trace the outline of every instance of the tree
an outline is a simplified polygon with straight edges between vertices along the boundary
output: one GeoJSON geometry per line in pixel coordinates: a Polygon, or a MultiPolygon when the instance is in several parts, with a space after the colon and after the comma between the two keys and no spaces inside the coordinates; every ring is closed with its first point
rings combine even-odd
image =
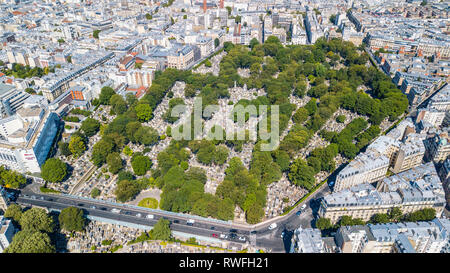
{"type": "Polygon", "coordinates": [[[123,163],[119,153],[115,152],[113,152],[107,156],[106,161],[109,167],[109,171],[113,174],[115,174],[119,172],[123,167],[123,163]]]}
{"type": "Polygon", "coordinates": [[[147,20],[151,20],[152,19],[152,15],[148,13],[147,12],[145,16],[147,20]]]}
{"type": "Polygon", "coordinates": [[[67,207],[62,210],[58,218],[60,225],[61,228],[67,231],[71,232],[76,231],[80,232],[83,231],[86,223],[84,215],[83,210],[80,209],[75,207],[67,207]]]}
{"type": "Polygon", "coordinates": [[[313,187],[315,183],[315,179],[314,177],[315,173],[313,168],[309,166],[300,158],[297,158],[293,163],[290,168],[290,170],[288,176],[290,180],[294,183],[299,186],[308,189],[306,190],[311,190],[313,187]]]}
{"type": "Polygon", "coordinates": [[[93,37],[97,39],[99,39],[99,32],[100,34],[101,30],[94,30],[93,33],[93,37]]]}
{"type": "Polygon", "coordinates": [[[150,161],[149,157],[141,155],[137,155],[139,156],[134,157],[131,162],[134,173],[139,176],[143,175],[151,168],[152,164],[151,159],[150,161]]]}
{"type": "Polygon", "coordinates": [[[8,206],[4,214],[4,217],[13,219],[16,223],[19,223],[23,213],[22,210],[21,206],[20,206],[16,204],[12,204],[8,206]]]}
{"type": "Polygon", "coordinates": [[[19,222],[23,230],[34,232],[45,232],[52,233],[54,229],[54,225],[53,218],[47,214],[44,209],[34,207],[24,212],[21,217],[19,222]]]}
{"type": "Polygon", "coordinates": [[[214,41],[215,48],[219,47],[220,44],[220,40],[217,38],[215,38],[214,41]]]}
{"type": "Polygon", "coordinates": [[[101,193],[99,189],[97,188],[93,188],[91,192],[91,197],[94,198],[98,197],[100,194],[101,193]]]}
{"type": "Polygon", "coordinates": [[[13,240],[9,246],[5,249],[4,253],[54,253],[56,248],[52,245],[50,237],[45,233],[39,232],[35,232],[26,230],[22,230],[17,233],[13,238],[13,240]]]}
{"type": "Polygon", "coordinates": [[[93,147],[91,161],[92,159],[93,164],[97,166],[98,167],[102,166],[106,161],[106,158],[108,154],[112,151],[114,147],[114,143],[112,143],[109,141],[102,139],[96,143],[93,147]]]}
{"type": "Polygon", "coordinates": [[[255,224],[261,221],[264,216],[264,210],[260,205],[255,202],[249,207],[246,213],[246,217],[247,223],[251,224],[255,224]]]}
{"type": "Polygon", "coordinates": [[[308,110],[302,107],[300,108],[299,108],[293,116],[292,118],[295,123],[298,124],[303,124],[307,119],[309,115],[309,114],[308,110]]]}
{"type": "Polygon", "coordinates": [[[172,237],[169,220],[162,218],[161,217],[150,232],[151,233],[151,237],[156,240],[160,240],[167,241],[171,239],[172,237]]]}
{"type": "Polygon", "coordinates": [[[138,117],[139,121],[144,122],[145,122],[151,119],[152,115],[152,109],[149,104],[141,103],[137,105],[135,109],[137,117],[138,117]]]}
{"type": "Polygon", "coordinates": [[[83,154],[83,153],[86,149],[86,147],[81,137],[77,136],[72,136],[72,137],[69,143],[69,149],[75,158],[77,158],[83,154]]]}
{"type": "Polygon", "coordinates": [[[64,156],[70,156],[72,154],[69,148],[69,143],[61,141],[59,143],[58,141],[58,146],[60,153],[64,156]]]}
{"type": "Polygon", "coordinates": [[[249,44],[251,49],[253,50],[253,48],[257,45],[259,45],[259,41],[255,38],[253,38],[250,40],[250,44],[249,44]]]}
{"type": "Polygon", "coordinates": [[[16,189],[21,187],[27,183],[26,178],[21,174],[16,171],[12,170],[8,170],[6,169],[2,166],[0,166],[0,185],[4,186],[8,188],[14,188],[16,189]]]}
{"type": "Polygon", "coordinates": [[[388,214],[390,219],[392,219],[390,220],[396,222],[400,220],[403,214],[400,208],[396,207],[395,207],[391,209],[388,214]]]}
{"type": "Polygon", "coordinates": [[[103,88],[102,86],[101,92],[99,96],[99,100],[100,104],[104,105],[108,105],[112,96],[117,93],[115,93],[114,89],[108,86],[104,86],[103,88]]]}
{"type": "Polygon", "coordinates": [[[336,117],[336,121],[339,123],[344,123],[346,119],[346,116],[344,115],[339,115],[336,117]]]}
{"type": "Polygon", "coordinates": [[[41,175],[44,180],[50,182],[54,183],[56,182],[60,182],[66,177],[67,173],[67,167],[66,163],[56,158],[49,158],[43,165],[41,169],[41,175]]]}
{"type": "Polygon", "coordinates": [[[389,223],[390,221],[388,214],[384,214],[379,213],[375,214],[371,217],[370,222],[374,224],[382,224],[389,223]]]}
{"type": "Polygon", "coordinates": [[[324,218],[320,217],[322,218],[317,219],[315,224],[318,229],[322,230],[326,230],[332,228],[331,220],[328,218],[324,218]]]}
{"type": "Polygon", "coordinates": [[[125,202],[133,198],[139,193],[139,189],[137,184],[134,182],[127,180],[122,180],[117,183],[117,187],[115,191],[116,199],[121,202],[125,202]]]}
{"type": "Polygon", "coordinates": [[[83,121],[81,126],[80,128],[88,138],[94,135],[99,131],[100,127],[100,122],[97,120],[93,118],[88,117],[83,121]]]}
{"type": "Polygon", "coordinates": [[[109,103],[112,107],[112,108],[117,115],[123,114],[127,109],[127,104],[126,102],[121,95],[115,94],[113,95],[112,95],[109,101],[109,103]]]}

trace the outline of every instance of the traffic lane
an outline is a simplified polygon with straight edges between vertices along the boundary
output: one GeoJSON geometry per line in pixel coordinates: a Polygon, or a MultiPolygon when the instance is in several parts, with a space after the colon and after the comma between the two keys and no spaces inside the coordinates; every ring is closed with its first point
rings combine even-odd
{"type": "MultiPolygon", "coordinates": [[[[192,234],[213,237],[213,234],[216,234],[218,239],[242,243],[249,240],[249,235],[236,232],[236,238],[232,238],[230,235],[230,230],[217,227],[213,230],[212,230],[205,225],[198,226],[198,224],[188,225],[181,222],[177,222],[176,218],[165,216],[156,216],[152,219],[145,218],[143,215],[139,217],[133,214],[124,214],[125,211],[132,213],[130,210],[121,211],[120,213],[116,213],[86,206],[76,206],[82,209],[92,216],[102,217],[119,221],[130,222],[136,224],[151,226],[154,226],[160,218],[168,219],[171,223],[170,225],[173,230],[192,234]],[[220,238],[221,233],[227,236],[227,238],[220,238]],[[241,240],[238,238],[245,238],[245,240],[241,240]]],[[[37,198],[36,199],[19,197],[16,202],[27,205],[30,204],[45,207],[49,207],[61,210],[71,205],[64,203],[59,203],[55,201],[50,201],[37,198]]]]}
{"type": "MultiPolygon", "coordinates": [[[[177,221],[186,222],[190,219],[188,215],[184,217],[175,215],[167,214],[163,212],[149,212],[148,210],[136,208],[123,207],[119,205],[105,204],[89,200],[81,200],[64,196],[65,197],[57,196],[52,196],[40,194],[34,194],[34,193],[25,198],[31,198],[32,195],[36,196],[36,199],[44,198],[46,200],[62,203],[79,207],[87,207],[86,204],[92,208],[92,206],[98,207],[100,208],[105,207],[109,209],[115,208],[120,210],[124,212],[131,212],[137,214],[137,213],[152,214],[156,216],[164,217],[179,220],[177,221]]],[[[205,228],[209,228],[214,227],[215,230],[221,231],[225,232],[225,231],[233,229],[232,224],[225,225],[220,223],[212,223],[196,219],[194,225],[199,225],[205,228]]],[[[250,231],[248,230],[236,229],[238,234],[249,235],[250,231]]]]}

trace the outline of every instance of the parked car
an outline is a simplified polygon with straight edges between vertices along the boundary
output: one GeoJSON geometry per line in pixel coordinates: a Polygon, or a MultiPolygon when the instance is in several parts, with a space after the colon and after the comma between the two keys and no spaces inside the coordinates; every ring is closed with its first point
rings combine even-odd
{"type": "Polygon", "coordinates": [[[229,237],[225,234],[221,234],[220,237],[220,238],[225,239],[229,237]]]}
{"type": "Polygon", "coordinates": [[[194,220],[190,219],[187,221],[187,225],[192,226],[194,226],[192,225],[196,222],[194,220]]]}
{"type": "Polygon", "coordinates": [[[147,219],[154,219],[154,215],[149,214],[149,215],[146,216],[147,219]]]}
{"type": "Polygon", "coordinates": [[[297,211],[296,215],[299,216],[301,215],[301,210],[297,211]]]}
{"type": "Polygon", "coordinates": [[[142,217],[141,213],[139,213],[135,215],[138,217],[142,217]]]}
{"type": "Polygon", "coordinates": [[[241,236],[242,237],[237,238],[241,241],[246,241],[246,238],[241,236]]]}
{"type": "Polygon", "coordinates": [[[277,224],[276,223],[272,223],[268,228],[270,230],[272,230],[276,228],[277,226],[277,224]]]}
{"type": "Polygon", "coordinates": [[[305,209],[307,205],[305,204],[304,203],[301,207],[301,210],[304,210],[305,209]]]}
{"type": "Polygon", "coordinates": [[[214,233],[213,235],[212,233],[212,237],[217,238],[218,238],[218,235],[214,233]]]}

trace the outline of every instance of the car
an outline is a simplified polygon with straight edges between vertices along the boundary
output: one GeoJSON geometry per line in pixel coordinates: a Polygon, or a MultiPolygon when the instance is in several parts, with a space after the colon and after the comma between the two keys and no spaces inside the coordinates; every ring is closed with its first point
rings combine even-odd
{"type": "Polygon", "coordinates": [[[92,209],[96,209],[96,206],[91,206],[92,209]]]}
{"type": "Polygon", "coordinates": [[[299,216],[301,215],[301,211],[300,210],[296,212],[296,215],[299,216]]]}
{"type": "Polygon", "coordinates": [[[235,233],[239,232],[235,229],[230,229],[230,231],[229,229],[230,233],[235,233]]]}
{"type": "Polygon", "coordinates": [[[76,205],[80,206],[84,206],[84,204],[83,203],[79,203],[76,205]]]}
{"type": "Polygon", "coordinates": [[[142,217],[141,213],[139,213],[135,215],[138,217],[142,217]]]}
{"type": "Polygon", "coordinates": [[[45,200],[43,196],[40,197],[41,200],[45,200]]]}
{"type": "Polygon", "coordinates": [[[246,241],[246,238],[242,236],[241,235],[238,239],[241,241],[246,241]]]}
{"type": "Polygon", "coordinates": [[[307,205],[305,204],[304,203],[301,207],[301,210],[304,210],[305,209],[307,205]]]}
{"type": "Polygon", "coordinates": [[[213,226],[210,227],[211,230],[215,230],[215,227],[213,226]]]}
{"type": "Polygon", "coordinates": [[[212,237],[217,238],[218,238],[218,235],[214,233],[213,235],[212,233],[212,237]]]}
{"type": "Polygon", "coordinates": [[[272,223],[268,228],[270,230],[272,230],[276,228],[277,226],[277,224],[276,223],[272,223]]]}
{"type": "Polygon", "coordinates": [[[179,222],[179,220],[175,220],[172,222],[178,224],[179,222]]]}
{"type": "Polygon", "coordinates": [[[225,234],[220,234],[220,238],[225,239],[229,237],[225,234]]]}
{"type": "Polygon", "coordinates": [[[257,234],[257,233],[256,229],[255,231],[252,231],[249,233],[253,234],[257,234]]]}
{"type": "Polygon", "coordinates": [[[112,209],[111,210],[112,213],[118,213],[116,214],[120,213],[121,210],[114,208],[112,209]]]}
{"type": "Polygon", "coordinates": [[[145,217],[148,219],[154,219],[154,215],[149,214],[145,217]]]}
{"type": "Polygon", "coordinates": [[[284,238],[285,232],[283,231],[281,235],[281,238],[284,238]]]}
{"type": "Polygon", "coordinates": [[[127,215],[131,215],[131,212],[127,211],[124,211],[124,214],[127,215]]]}
{"type": "Polygon", "coordinates": [[[237,236],[237,234],[235,233],[230,233],[229,236],[231,239],[235,239],[237,236]]]}
{"type": "Polygon", "coordinates": [[[192,225],[196,222],[194,220],[190,219],[187,221],[187,225],[192,226],[194,226],[192,225]]]}
{"type": "Polygon", "coordinates": [[[103,207],[100,209],[105,211],[108,210],[104,207],[103,207]]]}

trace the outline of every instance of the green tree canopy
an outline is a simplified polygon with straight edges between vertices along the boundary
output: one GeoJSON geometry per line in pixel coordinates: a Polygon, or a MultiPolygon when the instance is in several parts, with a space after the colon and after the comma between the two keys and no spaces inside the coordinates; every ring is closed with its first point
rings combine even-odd
{"type": "Polygon", "coordinates": [[[117,187],[115,191],[116,199],[121,202],[125,202],[135,197],[139,192],[139,188],[137,184],[137,183],[127,180],[122,180],[117,183],[117,187]]]}
{"type": "Polygon", "coordinates": [[[145,174],[151,168],[152,164],[152,163],[149,157],[141,155],[138,155],[133,158],[131,163],[132,165],[133,170],[135,174],[140,176],[145,174]]]}
{"type": "Polygon", "coordinates": [[[167,241],[171,239],[172,237],[171,230],[169,224],[169,220],[162,218],[160,218],[151,231],[151,237],[156,240],[162,240],[167,241]]]}
{"type": "Polygon", "coordinates": [[[38,208],[31,208],[23,213],[21,217],[19,222],[23,230],[35,232],[46,232],[51,233],[54,229],[54,223],[52,217],[48,215],[44,209],[38,208]]]}
{"type": "Polygon", "coordinates": [[[60,225],[61,228],[65,230],[70,232],[75,231],[79,231],[79,232],[83,231],[86,223],[86,220],[84,216],[83,210],[80,209],[75,207],[67,207],[62,210],[58,218],[60,225]]]}
{"type": "Polygon", "coordinates": [[[22,230],[17,233],[13,238],[13,240],[9,246],[5,249],[5,253],[54,253],[56,248],[52,245],[50,237],[45,233],[37,231],[22,230]]]}
{"type": "Polygon", "coordinates": [[[99,96],[99,100],[100,104],[104,105],[108,105],[112,96],[117,93],[115,93],[114,89],[108,86],[104,86],[103,88],[102,86],[101,92],[99,96]]]}
{"type": "Polygon", "coordinates": [[[67,173],[67,167],[66,163],[56,158],[49,158],[43,165],[41,169],[41,175],[44,180],[50,182],[54,183],[56,182],[60,182],[66,177],[67,173]]]}

